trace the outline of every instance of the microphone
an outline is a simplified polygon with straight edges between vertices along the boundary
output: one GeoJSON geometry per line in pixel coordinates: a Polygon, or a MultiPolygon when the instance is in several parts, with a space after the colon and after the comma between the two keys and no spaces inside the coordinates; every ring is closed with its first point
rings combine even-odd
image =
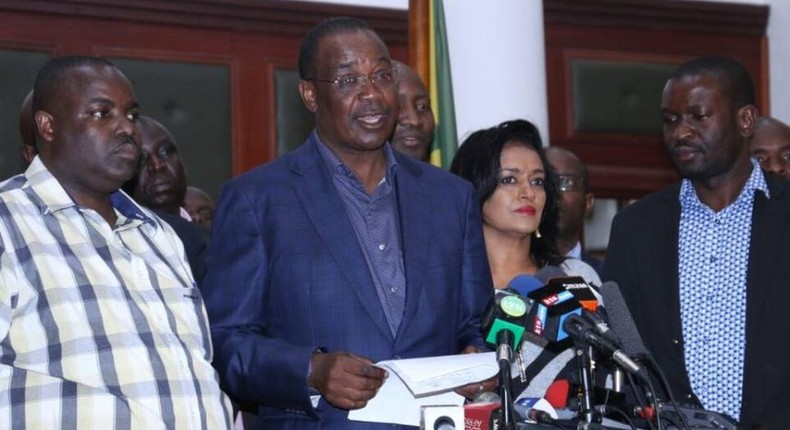
{"type": "Polygon", "coordinates": [[[596,330],[599,334],[603,336],[606,340],[619,347],[621,346],[621,341],[619,337],[610,327],[607,323],[605,318],[600,314],[605,312],[604,308],[600,308],[594,312],[591,312],[584,308],[582,312],[582,317],[586,319],[596,330]]]}
{"type": "Polygon", "coordinates": [[[591,287],[582,277],[574,276],[564,276],[566,277],[553,278],[549,281],[548,285],[557,285],[574,295],[574,296],[584,308],[592,312],[596,310],[598,306],[598,298],[591,287]]]}
{"type": "Polygon", "coordinates": [[[421,417],[420,430],[448,430],[463,429],[465,425],[464,409],[459,405],[439,405],[435,406],[421,406],[421,417]]]}
{"type": "Polygon", "coordinates": [[[500,357],[500,350],[505,344],[510,348],[516,348],[520,343],[527,328],[528,318],[528,313],[532,305],[528,299],[508,290],[497,290],[492,300],[483,315],[482,324],[482,329],[485,341],[498,350],[498,361],[506,357],[500,357]]]}
{"type": "Polygon", "coordinates": [[[555,344],[557,348],[562,349],[568,346],[568,342],[563,342],[568,337],[563,326],[565,319],[570,315],[581,313],[581,306],[575,295],[564,288],[563,282],[551,282],[547,285],[531,292],[526,296],[536,302],[530,313],[530,339],[544,347],[548,344],[555,344]]]}
{"type": "Polygon", "coordinates": [[[567,275],[563,270],[558,267],[554,266],[545,266],[539,270],[535,273],[535,277],[544,285],[549,283],[551,279],[556,278],[566,277],[567,275]]]}
{"type": "Polygon", "coordinates": [[[511,290],[522,296],[527,296],[531,292],[544,286],[546,284],[535,276],[526,274],[516,275],[508,284],[507,290],[511,290]]]}
{"type": "Polygon", "coordinates": [[[609,321],[614,331],[620,335],[621,342],[623,350],[632,356],[650,355],[640,335],[626,302],[618,286],[615,282],[609,281],[602,284],[600,289],[606,305],[606,312],[609,321]]]}
{"type": "Polygon", "coordinates": [[[629,372],[642,379],[648,378],[642,371],[642,367],[633,360],[617,346],[600,335],[587,320],[577,315],[570,315],[566,320],[564,324],[565,329],[574,340],[580,343],[589,344],[610,358],[629,372]]]}

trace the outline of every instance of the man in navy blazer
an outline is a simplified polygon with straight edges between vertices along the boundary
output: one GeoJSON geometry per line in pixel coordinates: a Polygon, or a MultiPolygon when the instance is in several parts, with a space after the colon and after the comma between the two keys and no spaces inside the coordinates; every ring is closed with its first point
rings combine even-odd
{"type": "Polygon", "coordinates": [[[208,271],[203,290],[212,327],[215,361],[224,388],[237,400],[258,404],[258,429],[390,429],[390,425],[347,421],[348,410],[361,408],[375,395],[387,374],[372,364],[380,360],[454,354],[481,349],[480,316],[493,290],[482,237],[481,219],[470,184],[441,170],[393,152],[387,142],[398,116],[397,81],[386,46],[365,22],[349,18],[331,18],[309,31],[299,51],[300,96],[315,117],[316,129],[306,143],[291,153],[231,181],[223,187],[217,208],[208,258],[208,271]]]}
{"type": "Polygon", "coordinates": [[[739,428],[786,429],[790,420],[790,362],[787,358],[790,327],[786,320],[790,273],[786,257],[790,244],[790,183],[764,174],[756,160],[750,160],[748,143],[757,117],[751,80],[744,68],[732,59],[708,57],[689,61],[672,74],[663,92],[664,141],[683,181],[636,202],[615,217],[603,277],[619,284],[644,342],[664,372],[678,402],[697,405],[733,416],[741,423],[739,428]]]}

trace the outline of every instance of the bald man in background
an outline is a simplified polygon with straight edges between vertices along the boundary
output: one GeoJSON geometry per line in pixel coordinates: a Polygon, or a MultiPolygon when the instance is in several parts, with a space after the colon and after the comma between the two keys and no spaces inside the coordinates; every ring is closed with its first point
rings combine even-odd
{"type": "Polygon", "coordinates": [[[790,178],[790,126],[779,120],[769,117],[759,117],[756,123],[755,131],[750,143],[751,155],[759,161],[762,169],[770,173],[778,175],[784,178],[790,178]]]}
{"type": "Polygon", "coordinates": [[[415,71],[405,64],[394,60],[392,64],[397,71],[399,80],[398,87],[399,115],[394,132],[390,139],[393,149],[412,158],[428,162],[430,157],[430,151],[434,133],[435,123],[429,95],[425,85],[415,71]]]}
{"type": "Polygon", "coordinates": [[[579,157],[569,150],[555,146],[548,146],[545,151],[549,163],[557,175],[560,194],[559,205],[559,234],[557,246],[561,254],[566,256],[580,259],[591,266],[600,276],[603,268],[603,261],[595,256],[584,251],[581,242],[585,220],[594,205],[594,195],[590,192],[588,172],[586,167],[579,157]]]}

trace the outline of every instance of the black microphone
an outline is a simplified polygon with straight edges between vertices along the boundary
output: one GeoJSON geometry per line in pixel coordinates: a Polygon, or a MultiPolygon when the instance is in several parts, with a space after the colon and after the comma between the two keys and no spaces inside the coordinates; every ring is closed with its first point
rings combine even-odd
{"type": "Polygon", "coordinates": [[[606,321],[606,317],[601,314],[605,314],[605,310],[602,308],[598,308],[594,313],[584,308],[582,312],[582,317],[586,319],[596,330],[600,334],[608,341],[618,347],[620,347],[622,343],[619,337],[613,329],[612,330],[606,321]]]}
{"type": "Polygon", "coordinates": [[[620,290],[619,286],[614,282],[609,281],[604,283],[600,289],[606,308],[609,323],[615,332],[619,334],[623,350],[632,356],[650,355],[637,328],[632,315],[620,290]]]}
{"type": "MultiPolygon", "coordinates": [[[[527,328],[528,322],[528,313],[533,305],[529,299],[509,290],[497,290],[483,315],[482,324],[482,329],[485,341],[490,345],[498,350],[505,344],[512,349],[519,345],[527,328]]],[[[505,358],[498,355],[498,359],[505,358]]]]}
{"type": "Polygon", "coordinates": [[[591,323],[585,319],[577,315],[571,315],[565,321],[564,326],[567,333],[577,342],[590,345],[604,354],[621,366],[627,371],[635,375],[641,379],[646,379],[648,375],[645,375],[641,366],[633,360],[617,346],[598,333],[591,323]]]}

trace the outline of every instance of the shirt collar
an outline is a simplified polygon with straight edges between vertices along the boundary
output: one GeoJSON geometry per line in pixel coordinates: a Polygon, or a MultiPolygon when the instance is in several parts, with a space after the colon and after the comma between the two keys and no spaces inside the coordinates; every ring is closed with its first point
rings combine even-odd
{"type": "Polygon", "coordinates": [[[566,255],[566,257],[570,257],[574,258],[581,259],[581,251],[582,251],[580,242],[576,242],[575,246],[569,250],[569,251],[566,255]]]}
{"type": "MultiPolygon", "coordinates": [[[[339,159],[329,147],[324,144],[318,135],[317,130],[312,131],[311,138],[316,144],[322,159],[329,172],[333,174],[340,174],[357,179],[355,174],[339,159]]],[[[386,155],[389,176],[394,177],[398,164],[389,142],[384,143],[385,157],[386,155]]]]}
{"type": "MultiPolygon", "coordinates": [[[[740,193],[738,199],[745,195],[752,195],[757,191],[762,191],[767,198],[770,199],[770,195],[765,176],[756,159],[751,159],[752,167],[752,171],[749,178],[740,193]]],[[[695,204],[700,205],[702,204],[697,195],[692,183],[690,179],[683,179],[681,185],[679,199],[682,207],[688,207],[695,204]]]]}
{"type": "MultiPolygon", "coordinates": [[[[40,209],[43,214],[54,213],[69,208],[77,206],[76,202],[71,198],[61,184],[47,168],[37,155],[24,173],[29,186],[41,201],[40,209]]],[[[110,194],[110,201],[113,208],[126,218],[140,220],[147,223],[156,224],[152,218],[146,214],[144,210],[125,193],[121,189],[110,194]]]]}

